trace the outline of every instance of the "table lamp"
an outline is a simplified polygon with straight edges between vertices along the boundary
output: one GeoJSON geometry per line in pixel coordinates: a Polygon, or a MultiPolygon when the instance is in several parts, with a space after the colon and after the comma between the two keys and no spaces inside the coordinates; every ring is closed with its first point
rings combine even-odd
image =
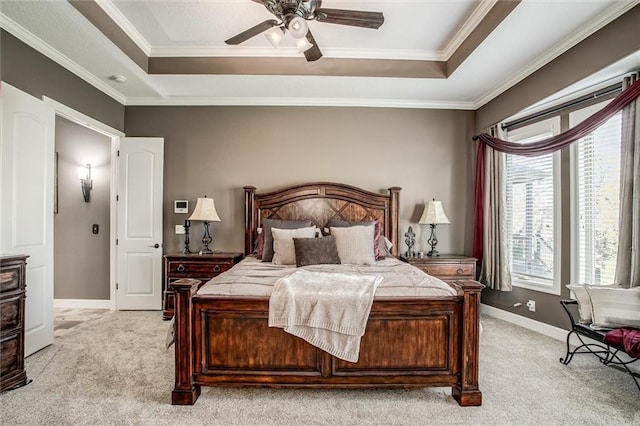
{"type": "Polygon", "coordinates": [[[427,253],[427,256],[439,256],[439,252],[435,248],[438,242],[436,234],[436,226],[439,224],[449,224],[450,222],[445,213],[441,202],[434,199],[432,201],[428,201],[425,205],[424,210],[418,224],[428,224],[431,228],[431,233],[428,242],[431,247],[431,251],[427,253]]]}
{"type": "Polygon", "coordinates": [[[214,199],[205,197],[203,198],[198,198],[194,211],[188,220],[191,221],[204,221],[204,235],[202,239],[203,248],[200,254],[211,254],[214,252],[207,246],[212,242],[212,238],[209,232],[209,222],[215,221],[217,222],[221,221],[215,208],[214,199]]]}

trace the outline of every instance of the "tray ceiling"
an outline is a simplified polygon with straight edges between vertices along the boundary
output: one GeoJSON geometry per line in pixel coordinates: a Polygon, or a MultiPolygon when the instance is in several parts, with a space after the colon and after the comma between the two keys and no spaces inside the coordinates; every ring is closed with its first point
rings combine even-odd
{"type": "MultiPolygon", "coordinates": [[[[227,46],[224,40],[273,16],[258,2],[247,0],[40,0],[23,1],[1,0],[0,23],[3,28],[125,105],[330,105],[476,109],[636,5],[639,1],[604,0],[590,1],[559,0],[489,1],[466,0],[446,1],[323,1],[322,7],[383,12],[385,23],[377,30],[310,21],[309,26],[324,56],[316,62],[306,62],[304,56],[297,53],[292,38],[284,36],[282,45],[275,49],[261,34],[237,46],[227,46]],[[108,78],[114,75],[123,75],[128,80],[122,85],[108,78]]],[[[640,66],[640,53],[602,71],[600,79],[610,78],[640,66]]]]}

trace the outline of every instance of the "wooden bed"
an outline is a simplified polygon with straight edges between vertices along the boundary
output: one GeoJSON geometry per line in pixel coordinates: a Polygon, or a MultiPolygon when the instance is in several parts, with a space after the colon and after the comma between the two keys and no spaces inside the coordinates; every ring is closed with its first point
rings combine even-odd
{"type": "MultiPolygon", "coordinates": [[[[172,284],[175,295],[175,387],[172,393],[172,403],[180,405],[195,404],[202,386],[236,387],[245,386],[318,388],[451,387],[453,396],[461,406],[479,406],[482,399],[478,384],[480,291],[484,287],[476,281],[457,281],[450,283],[457,292],[456,296],[375,299],[361,344],[359,362],[351,363],[337,358],[278,328],[268,328],[268,297],[252,297],[197,295],[198,280],[180,280],[172,284]]],[[[330,219],[356,221],[377,219],[382,225],[384,235],[393,242],[392,254],[398,255],[398,212],[400,188],[390,188],[386,196],[346,185],[329,183],[313,183],[257,195],[255,187],[245,187],[245,255],[252,254],[258,229],[265,218],[312,220],[318,227],[324,227],[330,219]]]]}

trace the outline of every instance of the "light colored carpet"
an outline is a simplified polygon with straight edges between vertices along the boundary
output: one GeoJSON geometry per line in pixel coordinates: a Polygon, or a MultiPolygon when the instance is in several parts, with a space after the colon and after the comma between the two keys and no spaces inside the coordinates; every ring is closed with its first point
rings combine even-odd
{"type": "Polygon", "coordinates": [[[0,422],[4,425],[124,425],[428,425],[557,425],[561,424],[622,425],[640,424],[640,394],[629,376],[600,364],[592,355],[577,356],[569,366],[562,366],[557,360],[564,354],[564,343],[490,317],[482,318],[480,387],[483,393],[483,407],[459,407],[450,395],[450,389],[349,390],[243,389],[205,388],[195,406],[171,406],[170,395],[173,385],[173,350],[165,350],[164,343],[168,323],[161,321],[161,312],[114,312],[74,327],[66,334],[56,339],[55,344],[29,357],[26,362],[28,377],[34,381],[27,386],[0,395],[0,422]]]}

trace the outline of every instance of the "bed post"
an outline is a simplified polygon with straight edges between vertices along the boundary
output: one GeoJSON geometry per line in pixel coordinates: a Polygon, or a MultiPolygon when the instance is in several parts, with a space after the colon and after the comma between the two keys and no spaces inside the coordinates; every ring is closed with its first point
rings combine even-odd
{"type": "Polygon", "coordinates": [[[193,383],[193,377],[194,351],[193,342],[194,338],[193,333],[193,310],[192,297],[197,291],[200,280],[190,279],[180,279],[170,284],[175,296],[174,307],[174,337],[175,359],[175,386],[172,392],[172,405],[193,405],[200,394],[200,386],[193,383]]]}
{"type": "Polygon", "coordinates": [[[245,256],[253,253],[255,242],[254,240],[255,236],[254,232],[257,228],[256,219],[254,212],[256,187],[252,186],[244,186],[245,202],[245,253],[244,251],[245,256]]]}
{"type": "Polygon", "coordinates": [[[399,196],[401,189],[400,187],[392,187],[388,189],[390,194],[389,217],[390,234],[390,239],[393,245],[391,252],[393,256],[397,257],[399,253],[398,229],[399,223],[399,196]]]}
{"type": "Polygon", "coordinates": [[[460,339],[460,382],[452,387],[452,394],[460,406],[480,406],[482,403],[482,394],[479,388],[479,380],[478,376],[479,364],[480,300],[481,290],[485,287],[481,283],[471,280],[467,281],[456,281],[455,284],[459,286],[464,292],[462,304],[462,329],[460,339]]]}

